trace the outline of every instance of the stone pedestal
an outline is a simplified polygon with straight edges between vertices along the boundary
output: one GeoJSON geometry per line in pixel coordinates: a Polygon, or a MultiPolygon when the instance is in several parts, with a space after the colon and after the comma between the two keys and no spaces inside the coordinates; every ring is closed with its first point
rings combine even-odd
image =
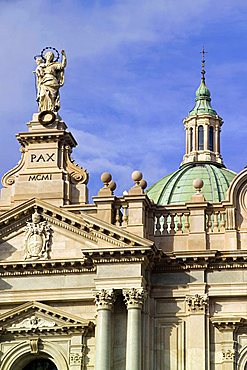
{"type": "Polygon", "coordinates": [[[58,114],[48,112],[46,114],[50,121],[46,122],[44,113],[41,121],[40,114],[34,114],[32,120],[27,124],[28,128],[28,132],[22,132],[16,135],[21,147],[22,158],[16,167],[15,167],[3,176],[2,181],[3,187],[0,206],[7,206],[11,207],[35,197],[48,201],[53,204],[59,206],[70,204],[87,203],[87,189],[88,175],[86,170],[75,164],[71,157],[72,150],[77,144],[71,133],[66,131],[67,127],[58,114]]]}

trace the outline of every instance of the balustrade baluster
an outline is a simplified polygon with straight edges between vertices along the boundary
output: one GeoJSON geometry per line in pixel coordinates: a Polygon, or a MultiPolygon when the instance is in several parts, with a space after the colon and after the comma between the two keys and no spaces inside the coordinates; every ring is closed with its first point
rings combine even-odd
{"type": "Polygon", "coordinates": [[[120,211],[120,207],[118,204],[116,207],[116,211],[115,224],[116,226],[120,226],[121,225],[120,221],[121,221],[120,211]]]}
{"type": "Polygon", "coordinates": [[[167,214],[163,214],[163,226],[162,235],[167,235],[168,231],[168,226],[167,219],[168,215],[167,214]]]}
{"type": "Polygon", "coordinates": [[[170,226],[170,234],[173,234],[171,235],[175,234],[175,218],[176,214],[172,213],[170,215],[171,219],[170,226]]]}
{"type": "Polygon", "coordinates": [[[157,214],[156,217],[155,231],[155,235],[157,236],[161,235],[161,227],[160,220],[161,214],[157,214]]]}
{"type": "Polygon", "coordinates": [[[182,222],[182,218],[183,214],[182,213],[178,213],[177,215],[178,219],[177,228],[177,233],[181,234],[183,232],[182,229],[182,225],[183,227],[182,222]]]}
{"type": "Polygon", "coordinates": [[[212,214],[213,213],[209,212],[207,214],[207,231],[210,232],[212,231],[212,214]]]}
{"type": "Polygon", "coordinates": [[[223,232],[225,231],[226,221],[226,215],[225,211],[221,211],[220,214],[220,231],[223,232]]]}
{"type": "Polygon", "coordinates": [[[219,214],[219,211],[215,211],[214,213],[214,217],[213,230],[214,232],[218,232],[219,230],[219,222],[218,218],[219,214]]]}
{"type": "Polygon", "coordinates": [[[188,233],[189,231],[190,224],[189,221],[189,213],[184,213],[185,219],[184,228],[184,232],[188,233]]]}
{"type": "Polygon", "coordinates": [[[126,227],[128,224],[128,208],[127,204],[124,204],[123,207],[123,221],[122,226],[126,227]]]}

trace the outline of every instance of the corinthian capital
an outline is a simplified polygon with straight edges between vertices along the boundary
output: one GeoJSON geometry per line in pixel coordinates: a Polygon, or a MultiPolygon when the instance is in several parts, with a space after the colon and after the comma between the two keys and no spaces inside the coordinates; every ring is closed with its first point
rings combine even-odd
{"type": "Polygon", "coordinates": [[[97,306],[97,310],[102,309],[112,309],[114,303],[116,298],[115,297],[115,293],[113,289],[105,290],[107,289],[100,289],[102,290],[97,290],[93,291],[94,296],[95,298],[95,302],[97,306]]]}
{"type": "Polygon", "coordinates": [[[142,288],[132,288],[130,289],[123,289],[123,292],[124,300],[128,309],[131,308],[142,308],[143,303],[147,296],[147,292],[142,288]]]}

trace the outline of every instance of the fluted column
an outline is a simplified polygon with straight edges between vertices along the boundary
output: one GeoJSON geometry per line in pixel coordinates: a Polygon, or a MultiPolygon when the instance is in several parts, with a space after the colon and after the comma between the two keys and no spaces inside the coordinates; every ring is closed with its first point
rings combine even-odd
{"type": "Polygon", "coordinates": [[[145,299],[147,295],[146,291],[142,288],[132,288],[130,289],[124,289],[123,291],[124,299],[128,310],[127,331],[126,358],[126,370],[141,370],[141,361],[142,357],[141,352],[141,310],[145,299]]]}
{"type": "Polygon", "coordinates": [[[96,357],[95,370],[110,370],[111,364],[111,313],[115,299],[115,295],[113,289],[109,290],[102,289],[98,291],[94,291],[95,301],[97,308],[97,314],[96,341],[96,357]]]}

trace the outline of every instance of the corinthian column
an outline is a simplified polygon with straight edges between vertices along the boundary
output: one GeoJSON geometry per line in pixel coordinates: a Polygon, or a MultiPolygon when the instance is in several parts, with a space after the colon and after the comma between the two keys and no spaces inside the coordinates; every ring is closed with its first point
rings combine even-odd
{"type": "Polygon", "coordinates": [[[97,314],[96,341],[96,359],[95,370],[110,370],[111,362],[111,313],[115,299],[115,295],[113,289],[109,290],[101,289],[103,290],[95,291],[93,292],[95,297],[95,302],[97,306],[97,314]]]}
{"type": "Polygon", "coordinates": [[[143,290],[143,288],[132,288],[130,289],[124,289],[123,293],[128,312],[127,331],[126,359],[126,370],[141,370],[141,316],[141,312],[142,306],[147,295],[146,291],[143,290]]]}

